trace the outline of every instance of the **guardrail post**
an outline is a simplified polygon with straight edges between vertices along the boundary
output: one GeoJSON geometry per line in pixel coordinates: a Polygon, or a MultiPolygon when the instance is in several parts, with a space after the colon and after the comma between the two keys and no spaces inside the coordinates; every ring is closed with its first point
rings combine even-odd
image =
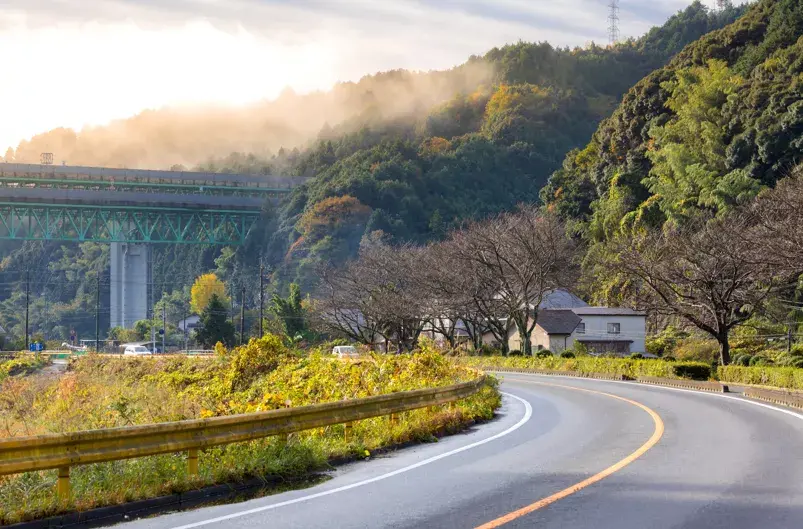
{"type": "Polygon", "coordinates": [[[63,502],[69,501],[70,497],[70,467],[68,466],[58,468],[57,493],[58,499],[63,502]]]}
{"type": "Polygon", "coordinates": [[[188,449],[188,474],[191,476],[198,476],[198,449],[188,449]]]}
{"type": "Polygon", "coordinates": [[[352,422],[347,422],[346,424],[345,422],[344,438],[345,442],[349,442],[352,436],[353,424],[352,422]]]}
{"type": "Polygon", "coordinates": [[[394,427],[398,425],[398,416],[396,413],[392,413],[390,416],[390,423],[391,427],[394,427]]]}

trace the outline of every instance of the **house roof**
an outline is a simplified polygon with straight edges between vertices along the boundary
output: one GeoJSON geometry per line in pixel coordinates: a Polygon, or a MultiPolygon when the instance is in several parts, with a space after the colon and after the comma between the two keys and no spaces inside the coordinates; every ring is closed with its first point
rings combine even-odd
{"type": "Polygon", "coordinates": [[[571,310],[541,310],[538,315],[537,325],[541,327],[547,334],[554,335],[570,335],[581,321],[581,318],[571,310]]]}
{"type": "Polygon", "coordinates": [[[544,310],[553,310],[579,308],[588,306],[588,304],[572,293],[564,289],[554,289],[544,296],[543,300],[539,305],[539,309],[544,310]]]}
{"type": "Polygon", "coordinates": [[[595,315],[604,316],[608,315],[613,316],[646,316],[646,313],[637,311],[627,308],[601,307],[581,307],[571,309],[573,313],[579,316],[590,316],[595,315]]]}

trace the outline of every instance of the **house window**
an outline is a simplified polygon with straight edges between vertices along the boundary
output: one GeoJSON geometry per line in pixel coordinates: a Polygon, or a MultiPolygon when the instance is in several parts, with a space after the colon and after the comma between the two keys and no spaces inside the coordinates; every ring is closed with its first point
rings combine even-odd
{"type": "Polygon", "coordinates": [[[620,334],[621,328],[620,323],[608,323],[607,326],[607,330],[608,334],[620,334]]]}
{"type": "Polygon", "coordinates": [[[583,322],[579,323],[576,329],[577,334],[585,334],[586,330],[585,324],[586,323],[583,322]]]}

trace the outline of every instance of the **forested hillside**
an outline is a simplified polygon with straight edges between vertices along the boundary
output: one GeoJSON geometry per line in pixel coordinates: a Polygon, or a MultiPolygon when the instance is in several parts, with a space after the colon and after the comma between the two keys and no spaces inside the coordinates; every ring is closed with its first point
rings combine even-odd
{"type": "MultiPolygon", "coordinates": [[[[463,220],[514,207],[519,202],[537,202],[540,190],[568,152],[587,143],[603,118],[610,115],[627,89],[699,37],[740,17],[744,7],[712,12],[697,2],[646,35],[611,47],[556,49],[546,43],[517,43],[493,50],[449,71],[421,73],[394,70],[336,86],[332,91],[301,96],[287,92],[278,99],[240,112],[211,111],[199,113],[159,110],[79,133],[62,129],[40,135],[6,155],[10,161],[37,161],[40,151],[54,152],[56,159],[75,164],[164,168],[178,164],[206,170],[317,176],[311,184],[296,191],[281,207],[267,213],[244,248],[157,247],[154,278],[157,301],[163,291],[169,321],[183,317],[191,281],[203,272],[214,270],[235,293],[247,285],[247,304],[254,306],[260,259],[274,274],[273,286],[280,289],[297,280],[307,292],[315,280],[312,269],[321,260],[339,263],[355,254],[361,239],[369,234],[394,242],[436,240],[463,220]]],[[[46,330],[49,336],[65,336],[71,326],[81,334],[94,333],[97,272],[108,266],[108,249],[102,245],[4,242],[0,251],[4,293],[0,320],[13,336],[21,336],[25,270],[32,271],[32,328],[46,330]]],[[[101,326],[105,328],[107,313],[101,293],[101,326]]]]}
{"type": "MultiPolygon", "coordinates": [[[[575,229],[590,241],[592,258],[604,257],[608,242],[646,228],[682,225],[700,213],[720,215],[784,177],[803,155],[803,5],[797,0],[761,0],[734,24],[709,34],[680,52],[668,65],[652,73],[630,90],[615,113],[602,123],[585,149],[572,151],[541,194],[547,205],[575,223],[575,229]]],[[[615,295],[615,286],[596,280],[590,288],[601,300],[615,295]]]]}
{"type": "Polygon", "coordinates": [[[568,151],[585,143],[602,118],[609,115],[629,87],[700,36],[737,18],[744,8],[710,12],[698,1],[643,37],[612,48],[553,49],[548,43],[520,43],[493,50],[468,62],[483,62],[494,71],[494,82],[457,95],[420,117],[411,115],[395,120],[365,124],[356,132],[328,137],[302,155],[294,171],[318,176],[313,183],[297,192],[278,214],[279,235],[273,241],[270,254],[273,261],[282,264],[282,277],[309,284],[311,265],[323,259],[338,263],[355,254],[361,236],[379,231],[391,242],[437,239],[464,219],[479,217],[514,207],[517,203],[538,201],[538,193],[568,151]]]}

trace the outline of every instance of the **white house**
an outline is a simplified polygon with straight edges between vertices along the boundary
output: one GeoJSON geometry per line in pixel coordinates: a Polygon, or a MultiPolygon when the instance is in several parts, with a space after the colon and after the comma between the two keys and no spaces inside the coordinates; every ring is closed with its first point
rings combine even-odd
{"type": "Polygon", "coordinates": [[[582,320],[572,334],[572,338],[586,345],[592,353],[612,353],[624,355],[636,352],[644,353],[646,349],[645,345],[646,333],[646,313],[626,308],[591,307],[575,308],[573,312],[582,320]]]}
{"type": "MultiPolygon", "coordinates": [[[[593,307],[587,306],[567,309],[549,309],[539,311],[537,322],[532,334],[531,343],[536,350],[547,349],[556,354],[574,347],[575,341],[585,345],[592,354],[607,354],[628,355],[632,352],[645,352],[646,314],[625,308],[593,307]]],[[[521,341],[515,325],[511,325],[508,334],[508,347],[512,350],[522,350],[521,341]]]]}

